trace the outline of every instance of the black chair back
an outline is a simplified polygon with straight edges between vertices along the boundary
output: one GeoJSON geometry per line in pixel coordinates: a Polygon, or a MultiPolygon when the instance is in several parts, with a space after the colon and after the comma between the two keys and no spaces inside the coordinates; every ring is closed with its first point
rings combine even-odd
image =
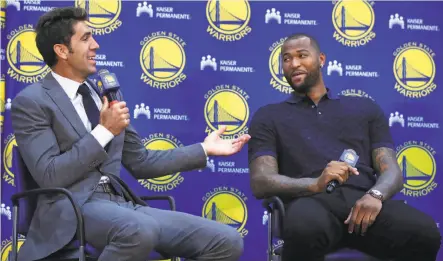
{"type": "MultiPolygon", "coordinates": [[[[13,146],[13,166],[15,166],[17,171],[14,174],[16,189],[17,189],[16,193],[27,191],[33,189],[39,188],[25,164],[17,146],[13,146]]],[[[35,211],[37,205],[37,201],[38,197],[28,197],[20,199],[18,211],[20,213],[18,216],[18,233],[26,236],[30,226],[33,215],[35,211]]]]}

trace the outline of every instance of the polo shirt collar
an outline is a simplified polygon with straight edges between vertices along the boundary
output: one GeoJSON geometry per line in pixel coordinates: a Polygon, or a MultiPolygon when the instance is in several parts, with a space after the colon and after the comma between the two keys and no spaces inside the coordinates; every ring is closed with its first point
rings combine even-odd
{"type": "MultiPolygon", "coordinates": [[[[307,96],[301,96],[296,94],[298,93],[292,92],[290,96],[290,97],[285,101],[289,103],[296,104],[302,101],[309,99],[307,96]]],[[[325,94],[323,98],[332,99],[338,99],[339,97],[338,95],[334,95],[329,88],[325,88],[327,89],[327,93],[325,94]]]]}

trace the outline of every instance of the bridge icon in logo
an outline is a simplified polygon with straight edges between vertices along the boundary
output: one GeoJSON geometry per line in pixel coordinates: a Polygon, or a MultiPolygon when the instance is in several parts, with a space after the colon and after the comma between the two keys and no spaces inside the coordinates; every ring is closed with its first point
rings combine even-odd
{"type": "Polygon", "coordinates": [[[283,62],[281,56],[281,50],[282,44],[278,45],[278,47],[277,45],[271,53],[269,61],[269,66],[272,77],[280,84],[286,86],[290,86],[285,77],[284,78],[283,67],[283,62]]]}
{"type": "Polygon", "coordinates": [[[183,71],[186,59],[184,50],[180,44],[172,38],[160,36],[152,39],[144,45],[141,52],[140,61],[143,71],[150,77],[160,82],[169,81],[173,79],[183,71]]]}
{"type": "Polygon", "coordinates": [[[246,124],[249,116],[249,108],[247,103],[245,99],[239,94],[232,90],[222,90],[213,94],[207,101],[205,105],[205,118],[208,125],[214,130],[218,129],[221,126],[227,126],[226,135],[234,134],[241,130],[246,124]]]}
{"type": "Polygon", "coordinates": [[[432,82],[434,78],[435,74],[435,66],[434,61],[430,55],[426,52],[420,48],[415,47],[407,48],[398,54],[394,62],[394,74],[397,81],[400,85],[409,90],[418,91],[427,88],[432,82]]]}
{"type": "Polygon", "coordinates": [[[250,17],[250,7],[248,1],[244,0],[237,1],[223,0],[209,0],[207,5],[206,12],[208,20],[212,27],[218,31],[227,34],[234,34],[244,29],[247,25],[249,21],[250,17]]]}
{"type": "Polygon", "coordinates": [[[81,7],[85,9],[88,14],[88,19],[87,24],[94,28],[103,28],[108,26],[115,22],[118,18],[120,14],[121,10],[121,0],[76,0],[75,4],[77,7],[81,7]]]}
{"type": "Polygon", "coordinates": [[[363,0],[357,1],[340,1],[335,5],[332,16],[333,20],[333,24],[337,32],[344,37],[351,40],[357,40],[362,38],[369,34],[374,26],[375,18],[373,10],[370,4],[363,0]]]}
{"type": "Polygon", "coordinates": [[[6,54],[8,62],[12,69],[18,73],[27,76],[35,76],[44,72],[47,68],[47,67],[35,43],[35,32],[31,29],[26,29],[15,35],[9,42],[6,50],[6,54]]]}
{"type": "Polygon", "coordinates": [[[436,165],[435,160],[433,156],[430,151],[425,148],[421,146],[411,145],[407,146],[397,153],[397,161],[399,165],[402,172],[405,187],[411,190],[421,190],[425,188],[430,185],[433,181],[435,177],[436,171],[436,165]]]}
{"type": "Polygon", "coordinates": [[[241,232],[245,226],[248,217],[247,208],[245,202],[237,195],[229,191],[220,191],[222,192],[217,192],[208,199],[203,206],[202,215],[205,218],[216,221],[223,224],[230,226],[241,232]]]}

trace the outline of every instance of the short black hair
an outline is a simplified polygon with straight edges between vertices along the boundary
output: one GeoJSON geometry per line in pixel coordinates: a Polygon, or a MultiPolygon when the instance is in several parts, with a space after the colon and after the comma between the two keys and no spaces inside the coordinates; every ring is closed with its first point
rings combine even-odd
{"type": "Polygon", "coordinates": [[[77,7],[64,7],[62,8],[55,8],[41,16],[38,21],[36,27],[36,45],[45,62],[49,67],[53,67],[57,62],[57,56],[53,49],[54,44],[64,44],[70,48],[71,37],[75,34],[74,25],[79,21],[84,21],[88,18],[85,9],[77,7]]]}
{"type": "Polygon", "coordinates": [[[320,46],[317,40],[312,36],[308,34],[304,33],[297,33],[288,37],[284,42],[285,43],[291,40],[303,38],[305,37],[310,39],[310,43],[312,47],[316,50],[316,52],[320,54],[321,52],[320,46]]]}

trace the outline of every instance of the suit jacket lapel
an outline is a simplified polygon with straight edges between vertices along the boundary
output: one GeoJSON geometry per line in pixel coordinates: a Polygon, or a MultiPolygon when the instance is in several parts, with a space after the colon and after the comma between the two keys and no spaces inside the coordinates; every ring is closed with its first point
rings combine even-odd
{"type": "Polygon", "coordinates": [[[51,73],[48,73],[43,82],[42,86],[46,89],[48,94],[53,101],[59,108],[60,110],[70,123],[79,135],[81,137],[87,134],[87,130],[85,127],[73,105],[71,101],[65,92],[59,84],[52,75],[51,73]]]}

